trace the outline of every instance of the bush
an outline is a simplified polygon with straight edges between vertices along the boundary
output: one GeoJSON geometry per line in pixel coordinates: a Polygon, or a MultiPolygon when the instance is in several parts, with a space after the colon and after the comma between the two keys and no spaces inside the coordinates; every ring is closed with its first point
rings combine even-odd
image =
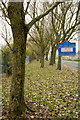
{"type": "Polygon", "coordinates": [[[11,57],[12,59],[12,54],[10,50],[6,45],[5,47],[4,47],[1,49],[2,53],[2,73],[6,73],[8,76],[12,74],[12,62],[11,57]]]}

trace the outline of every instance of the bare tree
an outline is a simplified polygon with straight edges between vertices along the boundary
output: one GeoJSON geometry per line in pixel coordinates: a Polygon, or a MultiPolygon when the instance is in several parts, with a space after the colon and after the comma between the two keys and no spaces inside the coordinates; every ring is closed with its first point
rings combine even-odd
{"type": "MultiPolygon", "coordinates": [[[[33,32],[31,31],[33,35],[30,34],[30,35],[32,39],[33,44],[35,41],[36,46],[40,47],[39,48],[40,53],[39,51],[41,66],[43,69],[44,65],[44,58],[45,52],[47,48],[49,41],[50,38],[49,37],[50,33],[49,35],[48,28],[49,30],[48,26],[45,25],[47,25],[46,20],[46,18],[42,18],[40,21],[34,24],[33,32]]],[[[35,15],[38,14],[35,8],[37,7],[35,7],[36,3],[34,3],[34,7],[33,18],[35,18],[35,15]]],[[[46,8],[47,6],[45,5],[49,3],[43,3],[43,11],[44,13],[45,9],[48,9],[46,8]]]]}
{"type": "MultiPolygon", "coordinates": [[[[53,55],[53,51],[55,51],[55,43],[56,45],[56,49],[58,49],[58,43],[61,42],[65,42],[67,40],[71,40],[75,35],[78,29],[77,28],[79,27],[77,27],[80,23],[80,21],[78,19],[79,9],[79,5],[80,3],[77,3],[75,7],[75,4],[72,2],[66,2],[62,3],[53,10],[52,13],[51,17],[52,19],[51,18],[52,22],[52,31],[53,31],[51,42],[52,49],[51,54],[51,59],[50,64],[53,64],[54,62],[54,58],[55,52],[53,55]]],[[[58,64],[57,69],[59,69],[60,71],[61,67],[61,56],[58,56],[58,64]]]]}
{"type": "Polygon", "coordinates": [[[21,115],[23,111],[24,111],[26,107],[24,99],[24,88],[25,72],[25,65],[26,49],[26,45],[27,35],[31,27],[38,21],[42,18],[46,16],[49,12],[60,4],[59,2],[58,2],[54,4],[47,10],[43,13],[38,16],[37,16],[33,19],[27,24],[25,24],[25,16],[27,13],[30,3],[29,1],[27,4],[27,6],[25,12],[24,11],[23,2],[10,2],[9,1],[8,6],[2,1],[0,3],[0,7],[3,12],[3,13],[5,20],[8,18],[9,18],[10,22],[13,35],[13,69],[12,80],[10,92],[10,103],[11,101],[10,108],[10,112],[11,116],[21,115]]]}
{"type": "MultiPolygon", "coordinates": [[[[60,39],[60,42],[65,42],[66,40],[70,41],[75,35],[78,30],[78,28],[77,30],[79,23],[80,25],[80,21],[78,20],[78,16],[80,8],[79,9],[80,4],[79,6],[80,2],[76,4],[76,7],[75,5],[72,1],[71,3],[65,3],[63,4],[62,2],[61,7],[61,13],[59,17],[61,17],[60,20],[61,24],[62,32],[60,39]]],[[[61,56],[58,56],[58,64],[57,69],[61,70],[61,56]]]]}

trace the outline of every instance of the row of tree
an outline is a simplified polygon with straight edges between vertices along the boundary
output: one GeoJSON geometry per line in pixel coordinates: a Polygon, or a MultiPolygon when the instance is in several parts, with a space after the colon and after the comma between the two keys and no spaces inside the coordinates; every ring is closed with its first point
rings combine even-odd
{"type": "MultiPolygon", "coordinates": [[[[50,64],[51,65],[55,64],[56,50],[58,50],[58,43],[61,42],[65,42],[66,40],[70,41],[74,39],[75,34],[77,34],[78,28],[79,23],[80,25],[80,21],[78,19],[79,11],[80,7],[79,9],[79,5],[78,3],[74,4],[73,2],[65,2],[63,3],[62,3],[49,13],[47,17],[43,18],[39,21],[35,23],[33,28],[32,29],[29,33],[30,37],[28,43],[32,50],[36,53],[37,57],[37,59],[40,59],[41,65],[41,67],[44,67],[44,57],[46,54],[46,59],[48,59],[48,54],[50,49],[51,49],[51,53],[50,64]]],[[[33,15],[30,17],[35,18],[36,14],[38,14],[38,9],[37,11],[36,4],[38,3],[34,2],[32,7],[33,11],[33,15]]],[[[42,6],[43,7],[43,11],[42,12],[46,10],[46,9],[51,6],[50,5],[49,3],[43,3],[42,6]]],[[[61,56],[58,56],[58,64],[57,69],[61,70],[61,56]]]]}
{"type": "Polygon", "coordinates": [[[32,3],[31,0],[28,1],[25,6],[24,2],[4,2],[4,0],[1,0],[0,3],[0,10],[2,13],[2,20],[5,20],[11,27],[13,38],[13,46],[10,46],[9,42],[6,39],[6,42],[12,52],[13,57],[12,74],[12,79],[10,91],[10,115],[14,117],[15,115],[15,118],[10,118],[12,119],[16,119],[16,116],[21,115],[24,111],[26,107],[24,99],[24,89],[25,71],[25,67],[26,47],[27,37],[28,33],[29,33],[31,37],[31,45],[39,58],[40,58],[42,68],[44,65],[44,55],[45,53],[48,54],[49,48],[51,45],[51,63],[49,64],[53,64],[53,57],[55,57],[55,52],[58,46],[58,42],[64,42],[65,40],[69,40],[73,35],[74,31],[77,29],[77,25],[80,24],[80,21],[77,20],[80,7],[80,2],[78,3],[76,8],[72,2],[52,2],[51,4],[47,3],[43,3],[42,7],[35,3],[32,3]],[[29,22],[28,15],[31,17],[30,21],[29,22]],[[30,31],[31,27],[33,29],[30,31]],[[32,9],[31,7],[32,5],[32,9]],[[31,15],[32,13],[32,17],[31,15]]]}

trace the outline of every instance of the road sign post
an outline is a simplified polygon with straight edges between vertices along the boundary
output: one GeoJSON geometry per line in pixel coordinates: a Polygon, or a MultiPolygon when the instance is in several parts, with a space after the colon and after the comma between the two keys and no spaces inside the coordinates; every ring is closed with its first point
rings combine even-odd
{"type": "Polygon", "coordinates": [[[62,72],[62,55],[61,57],[61,74],[62,72]]]}
{"type": "Polygon", "coordinates": [[[72,72],[73,75],[74,73],[74,61],[73,63],[74,59],[72,56],[73,67],[72,72]]]}
{"type": "MultiPolygon", "coordinates": [[[[59,43],[59,56],[61,56],[61,74],[62,72],[62,56],[72,56],[76,55],[76,43],[72,43],[68,41],[66,41],[62,43],[59,43]]],[[[73,71],[74,73],[74,69],[73,67],[73,71]]]]}

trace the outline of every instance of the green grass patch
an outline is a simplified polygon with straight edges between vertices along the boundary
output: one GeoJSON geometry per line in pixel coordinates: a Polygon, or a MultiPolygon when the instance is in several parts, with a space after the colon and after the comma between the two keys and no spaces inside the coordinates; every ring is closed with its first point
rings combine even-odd
{"type": "Polygon", "coordinates": [[[73,61],[71,60],[76,61],[80,61],[80,57],[78,60],[78,58],[74,59],[67,59],[63,58],[63,60],[73,61]]]}

